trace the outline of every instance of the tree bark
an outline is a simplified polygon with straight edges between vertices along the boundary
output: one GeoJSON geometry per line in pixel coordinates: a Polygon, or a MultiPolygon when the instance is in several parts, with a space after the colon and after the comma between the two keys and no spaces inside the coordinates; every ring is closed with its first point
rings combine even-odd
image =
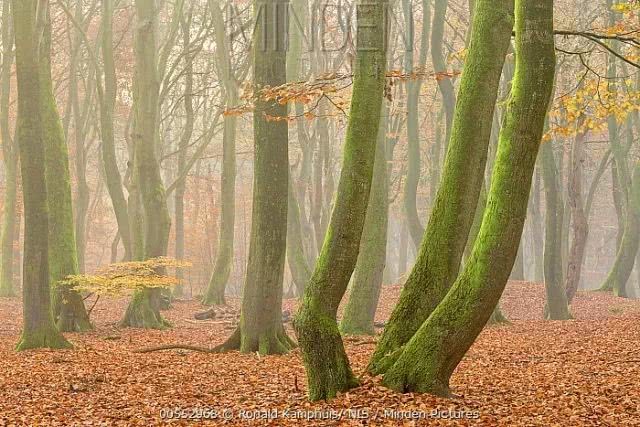
{"type": "Polygon", "coordinates": [[[56,328],[51,307],[51,296],[49,266],[49,221],[47,211],[47,187],[44,167],[47,125],[45,119],[52,94],[45,94],[46,89],[51,87],[50,82],[43,82],[47,77],[45,72],[48,50],[46,43],[39,35],[46,30],[49,2],[45,0],[13,0],[12,5],[15,33],[16,57],[16,70],[18,93],[18,113],[17,136],[20,151],[25,213],[25,224],[23,272],[23,329],[21,337],[16,347],[18,351],[34,348],[67,348],[72,346],[56,328]]]}
{"type": "Polygon", "coordinates": [[[387,121],[388,109],[383,106],[377,139],[375,159],[371,190],[360,245],[351,291],[340,325],[340,329],[343,334],[354,335],[375,335],[374,323],[375,316],[383,280],[383,274],[385,269],[389,205],[388,194],[388,179],[386,150],[387,142],[387,121]]]}
{"type": "MultiPolygon", "coordinates": [[[[156,153],[157,140],[159,140],[157,122],[159,88],[156,33],[157,27],[156,0],[136,0],[135,5],[137,25],[134,42],[135,64],[134,93],[134,129],[132,137],[135,152],[134,161],[134,182],[141,202],[143,227],[143,259],[166,256],[171,222],[168,210],[165,190],[161,177],[159,163],[156,153]]],[[[161,289],[146,289],[135,293],[121,322],[121,326],[162,329],[169,325],[160,315],[161,289]]]]}
{"type": "Polygon", "coordinates": [[[565,320],[571,318],[568,306],[567,297],[563,284],[563,261],[561,253],[561,244],[563,207],[558,196],[559,191],[558,172],[551,142],[546,142],[542,148],[542,169],[545,192],[545,202],[546,206],[545,223],[544,266],[544,275],[547,302],[544,310],[545,318],[552,320],[565,320]]]}
{"type": "MultiPolygon", "coordinates": [[[[451,375],[483,328],[497,304],[506,284],[515,260],[525,220],[532,175],[543,131],[545,118],[553,87],[555,56],[553,33],[553,0],[516,0],[516,35],[517,69],[504,125],[502,130],[496,163],[493,171],[487,206],[480,232],[468,263],[445,298],[406,346],[382,380],[385,385],[400,392],[426,392],[442,396],[450,396],[449,380],[451,375]]],[[[481,14],[484,1],[478,0],[476,14],[481,14]]]]}
{"type": "Polygon", "coordinates": [[[402,293],[372,357],[369,366],[370,372],[381,372],[379,364],[383,358],[405,345],[446,294],[457,275],[477,206],[485,171],[488,146],[491,134],[493,115],[500,78],[513,27],[513,1],[490,2],[485,0],[478,2],[468,58],[463,72],[450,145],[446,158],[443,174],[427,229],[414,267],[403,289],[402,293]]]}
{"type": "Polygon", "coordinates": [[[5,167],[5,174],[6,180],[5,187],[1,235],[1,254],[2,258],[0,268],[0,297],[15,297],[13,268],[14,262],[14,242],[16,238],[16,219],[18,152],[17,142],[11,135],[9,120],[11,81],[11,72],[14,59],[13,47],[14,37],[11,16],[11,1],[4,1],[2,9],[2,62],[0,72],[0,136],[2,143],[3,163],[5,167]]]}
{"type": "Polygon", "coordinates": [[[336,321],[336,313],[356,264],[368,205],[376,153],[375,146],[379,125],[385,80],[386,56],[384,41],[384,1],[357,3],[357,48],[353,90],[349,120],[347,127],[342,167],[335,204],[321,252],[311,279],[306,288],[302,305],[294,320],[294,324],[307,374],[309,398],[314,401],[333,398],[338,393],[356,386],[358,382],[352,373],[336,321]]]}

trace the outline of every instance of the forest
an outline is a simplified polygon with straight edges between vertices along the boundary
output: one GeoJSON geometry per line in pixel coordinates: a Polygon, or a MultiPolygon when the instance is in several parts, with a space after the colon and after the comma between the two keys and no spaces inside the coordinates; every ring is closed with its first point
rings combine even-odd
{"type": "Polygon", "coordinates": [[[0,0],[0,426],[292,425],[343,426],[625,426],[640,425],[640,33],[640,1],[629,0],[0,0]]]}

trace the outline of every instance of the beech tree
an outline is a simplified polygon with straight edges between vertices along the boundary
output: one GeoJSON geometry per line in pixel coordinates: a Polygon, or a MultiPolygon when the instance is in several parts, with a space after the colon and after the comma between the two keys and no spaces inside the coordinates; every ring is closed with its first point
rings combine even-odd
{"type": "MultiPolygon", "coordinates": [[[[515,0],[515,32],[516,70],[491,181],[487,204],[481,228],[468,262],[447,295],[402,350],[396,352],[384,376],[383,383],[395,390],[403,392],[427,392],[442,396],[450,395],[449,378],[488,320],[502,293],[516,258],[526,215],[532,176],[543,132],[546,115],[553,88],[555,68],[555,48],[553,30],[553,0],[515,0]]],[[[476,14],[480,15],[489,2],[476,2],[476,14]]],[[[476,19],[473,32],[481,25],[476,19]]]]}
{"type": "MultiPolygon", "coordinates": [[[[166,256],[171,222],[167,206],[165,189],[161,177],[156,150],[158,138],[158,100],[159,92],[157,42],[157,17],[155,0],[135,0],[136,30],[134,45],[135,61],[134,102],[134,126],[132,138],[134,146],[134,178],[137,192],[142,203],[143,237],[143,259],[166,256]]],[[[160,312],[162,294],[159,288],[137,291],[128,307],[121,324],[125,326],[161,329],[169,325],[160,312]]]]}
{"type": "Polygon", "coordinates": [[[485,0],[477,2],[468,56],[462,77],[450,141],[441,182],[415,265],[404,286],[398,303],[394,309],[375,350],[369,366],[371,372],[382,372],[382,360],[406,344],[443,298],[456,278],[473,221],[483,181],[499,82],[513,27],[513,2],[507,0],[498,2],[485,0]]]}
{"type": "Polygon", "coordinates": [[[262,354],[275,354],[286,353],[293,347],[293,343],[284,330],[281,312],[282,294],[287,232],[288,188],[289,170],[287,106],[263,95],[260,91],[286,83],[285,18],[287,4],[274,0],[254,1],[255,30],[253,44],[253,87],[256,100],[253,117],[254,137],[254,169],[252,219],[249,255],[243,292],[240,325],[224,345],[225,350],[237,348],[244,352],[258,352],[262,354]]]}
{"type": "Polygon", "coordinates": [[[46,347],[53,348],[72,347],[55,326],[51,304],[51,280],[49,268],[49,219],[47,211],[47,185],[45,169],[47,140],[51,122],[48,118],[55,106],[50,104],[53,100],[49,63],[50,44],[49,0],[13,0],[12,5],[15,31],[17,88],[18,92],[18,122],[16,135],[20,149],[21,169],[24,196],[25,218],[23,292],[23,310],[24,326],[17,350],[46,347]]]}
{"type": "Polygon", "coordinates": [[[322,249],[311,278],[305,289],[302,305],[294,319],[294,324],[307,374],[309,399],[319,400],[335,397],[336,393],[350,389],[358,384],[349,364],[336,320],[338,306],[344,294],[356,264],[368,206],[376,153],[375,147],[378,133],[385,80],[386,61],[385,40],[387,30],[384,25],[385,1],[379,0],[375,2],[357,2],[357,33],[355,67],[351,105],[346,133],[342,168],[335,203],[322,249]]]}

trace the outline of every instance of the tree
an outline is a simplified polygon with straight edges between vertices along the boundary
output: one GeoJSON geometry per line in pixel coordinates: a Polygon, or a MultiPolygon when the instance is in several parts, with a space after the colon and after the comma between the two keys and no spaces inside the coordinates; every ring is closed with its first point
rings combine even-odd
{"type": "Polygon", "coordinates": [[[370,196],[360,243],[360,247],[350,294],[340,326],[342,334],[361,335],[375,335],[374,320],[383,280],[383,274],[385,270],[389,203],[388,194],[387,134],[388,108],[383,107],[377,138],[375,160],[370,196]]]}
{"type": "Polygon", "coordinates": [[[48,37],[40,37],[41,34],[50,34],[48,0],[13,0],[12,5],[14,21],[16,52],[16,70],[18,94],[18,112],[17,137],[20,151],[25,213],[23,292],[23,309],[24,323],[22,335],[16,347],[18,351],[33,348],[67,348],[72,346],[62,335],[55,326],[51,306],[51,296],[49,266],[49,220],[47,212],[47,189],[44,165],[48,123],[46,119],[51,107],[46,105],[53,99],[52,93],[47,94],[46,90],[51,88],[51,77],[47,63],[49,54],[48,37]]]}
{"type": "Polygon", "coordinates": [[[16,231],[16,209],[17,187],[18,151],[17,142],[11,136],[9,117],[12,66],[14,59],[13,47],[14,37],[11,19],[11,1],[5,1],[2,7],[1,35],[2,39],[2,61],[0,65],[0,137],[2,144],[2,152],[6,178],[2,221],[1,242],[0,289],[0,297],[11,297],[15,295],[13,287],[14,242],[16,231]]]}
{"type": "Polygon", "coordinates": [[[542,168],[545,196],[545,231],[544,254],[544,279],[547,299],[544,311],[545,317],[552,320],[565,320],[571,318],[568,306],[566,292],[563,285],[563,259],[561,249],[561,240],[564,209],[559,197],[560,187],[557,168],[552,143],[547,141],[542,148],[542,168]]]}
{"type": "Polygon", "coordinates": [[[283,328],[281,312],[283,281],[287,232],[288,186],[289,172],[287,105],[265,95],[263,91],[286,83],[286,53],[284,47],[286,31],[283,17],[286,12],[286,3],[281,3],[276,0],[254,1],[254,14],[256,25],[253,44],[253,66],[255,107],[253,116],[254,138],[254,168],[252,221],[248,263],[244,286],[239,327],[227,341],[224,347],[228,349],[238,348],[243,352],[258,352],[262,354],[279,354],[288,352],[294,345],[283,328]]]}
{"type": "MultiPolygon", "coordinates": [[[[77,274],[79,270],[74,222],[68,152],[61,121],[57,110],[51,74],[51,24],[47,21],[41,47],[45,56],[40,62],[42,77],[40,82],[43,99],[41,118],[44,122],[45,162],[49,235],[49,265],[50,283],[54,285],[67,276],[77,274]]],[[[78,332],[92,329],[82,297],[78,292],[63,286],[55,288],[53,303],[54,318],[59,329],[66,332],[78,332]]]]}
{"type": "Polygon", "coordinates": [[[104,75],[104,87],[98,77],[97,88],[100,114],[101,150],[106,183],[118,226],[118,232],[124,248],[124,261],[133,259],[132,248],[132,240],[127,203],[123,190],[122,179],[118,167],[115,147],[114,128],[114,112],[116,100],[117,81],[114,58],[113,35],[113,19],[114,9],[113,0],[102,0],[102,24],[101,41],[104,75]]]}
{"type": "MultiPolygon", "coordinates": [[[[157,15],[155,0],[135,0],[137,26],[134,43],[135,63],[134,92],[134,129],[132,137],[135,151],[134,162],[134,178],[138,194],[142,203],[143,235],[143,259],[161,257],[166,255],[171,222],[167,208],[165,188],[162,182],[156,151],[158,137],[158,101],[159,91],[157,51],[156,47],[157,15]]],[[[169,325],[160,315],[161,297],[160,289],[146,289],[136,293],[129,305],[121,324],[125,326],[161,329],[169,325]]]]}
{"type": "MultiPolygon", "coordinates": [[[[516,73],[503,127],[482,226],[468,263],[444,299],[398,355],[384,377],[383,383],[392,389],[402,392],[427,392],[442,396],[450,395],[449,380],[451,375],[490,317],[503,291],[516,258],[526,215],[532,176],[543,131],[545,118],[553,87],[555,64],[555,54],[553,34],[553,0],[516,0],[516,73]]],[[[491,3],[480,0],[476,5],[478,14],[491,3]]],[[[473,31],[480,23],[476,19],[473,31]]]]}
{"type": "Polygon", "coordinates": [[[369,201],[376,151],[375,147],[379,126],[385,79],[386,58],[385,45],[386,29],[384,25],[384,2],[380,0],[375,2],[358,2],[357,7],[357,32],[355,68],[351,106],[346,133],[342,168],[335,203],[322,249],[311,278],[305,289],[302,305],[294,319],[294,324],[307,374],[309,399],[314,400],[328,399],[357,385],[358,381],[352,373],[336,321],[336,313],[356,264],[369,201]]]}
{"type": "MultiPolygon", "coordinates": [[[[235,145],[237,122],[237,117],[233,114],[228,114],[224,117],[223,132],[223,153],[221,179],[221,193],[220,197],[221,211],[219,241],[218,250],[213,270],[203,301],[205,305],[221,304],[225,302],[224,294],[231,270],[233,258],[235,221],[235,202],[236,162],[235,145]]],[[[238,101],[238,91],[236,79],[232,69],[230,56],[231,46],[224,32],[224,23],[222,13],[219,6],[215,5],[212,12],[217,47],[216,51],[217,67],[224,91],[224,96],[227,108],[231,109],[235,107],[238,101]]]]}
{"type": "Polygon", "coordinates": [[[451,138],[441,182],[415,265],[408,278],[395,308],[372,357],[369,367],[370,372],[381,372],[379,364],[383,358],[405,345],[446,294],[457,276],[476,210],[485,172],[487,152],[491,134],[493,115],[500,78],[513,27],[513,1],[490,2],[485,0],[477,3],[469,51],[462,77],[451,138]]]}

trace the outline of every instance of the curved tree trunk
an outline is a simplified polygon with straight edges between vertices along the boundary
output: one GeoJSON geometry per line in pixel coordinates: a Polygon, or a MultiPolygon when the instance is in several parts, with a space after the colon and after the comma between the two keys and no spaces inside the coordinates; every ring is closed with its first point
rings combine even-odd
{"type": "Polygon", "coordinates": [[[127,261],[133,258],[132,240],[127,201],[124,194],[122,180],[118,166],[115,147],[114,128],[114,113],[117,86],[113,48],[113,0],[102,0],[102,23],[103,29],[101,43],[104,68],[104,89],[100,83],[97,84],[100,110],[101,151],[106,183],[118,226],[118,232],[124,248],[124,260],[127,261]]]}
{"type": "Polygon", "coordinates": [[[628,206],[625,222],[623,237],[613,265],[602,288],[612,289],[615,296],[627,298],[628,296],[627,284],[633,269],[640,244],[640,163],[637,163],[634,169],[628,206]]]}
{"type": "MultiPolygon", "coordinates": [[[[532,176],[543,131],[545,118],[553,87],[555,60],[553,33],[553,0],[516,0],[516,72],[510,101],[501,135],[497,158],[493,171],[487,206],[480,232],[469,261],[446,297],[407,345],[384,377],[383,383],[393,389],[402,392],[425,392],[446,396],[450,395],[449,382],[450,376],[483,328],[497,304],[506,284],[515,260],[525,220],[532,176]]],[[[476,6],[479,14],[484,2],[480,0],[476,6]]]]}
{"type": "MultiPolygon", "coordinates": [[[[415,248],[419,248],[424,232],[424,228],[420,221],[417,208],[417,193],[421,170],[419,124],[419,103],[421,84],[421,79],[407,81],[407,175],[404,188],[404,196],[403,203],[408,229],[415,248]]],[[[429,35],[431,19],[431,7],[429,1],[422,1],[422,7],[423,11],[422,20],[423,27],[418,68],[423,69],[426,62],[426,57],[429,50],[429,35]]],[[[403,0],[402,5],[404,10],[406,30],[411,32],[410,40],[413,39],[413,16],[412,5],[409,0],[403,0]]],[[[410,73],[414,72],[413,46],[410,46],[405,55],[405,72],[410,73]]]]}
{"type": "Polygon", "coordinates": [[[337,393],[354,387],[358,382],[351,370],[336,321],[336,313],[356,264],[368,205],[376,153],[375,146],[379,125],[385,79],[386,57],[384,42],[384,1],[357,3],[358,21],[356,63],[349,121],[347,128],[343,164],[334,208],[321,252],[312,277],[306,288],[302,305],[294,320],[294,326],[299,342],[308,380],[308,391],[310,400],[332,399],[337,393]]]}
{"type": "MultiPolygon", "coordinates": [[[[225,303],[225,290],[231,272],[233,260],[235,223],[236,145],[237,116],[232,115],[225,115],[223,125],[223,149],[220,196],[221,214],[218,250],[212,274],[203,299],[203,305],[219,305],[225,303]]],[[[224,24],[222,11],[217,4],[213,10],[215,37],[217,47],[216,52],[217,67],[224,88],[227,108],[235,108],[238,102],[237,87],[231,66],[231,60],[229,56],[231,48],[224,32],[224,24]]]]}
{"type": "Polygon", "coordinates": [[[373,372],[381,372],[378,365],[384,357],[406,344],[446,294],[457,275],[476,210],[484,176],[498,86],[513,27],[513,2],[508,0],[494,1],[483,0],[477,4],[469,53],[463,73],[451,140],[445,163],[444,171],[431,216],[415,265],[403,289],[402,293],[372,357],[369,368],[373,372]]]}
{"type": "Polygon", "coordinates": [[[18,351],[33,348],[66,348],[71,346],[55,326],[51,306],[51,296],[49,266],[49,231],[47,207],[47,189],[44,167],[47,124],[45,118],[49,108],[46,104],[51,100],[52,94],[45,93],[46,88],[51,88],[50,75],[43,71],[49,69],[46,64],[49,51],[45,40],[38,35],[51,30],[47,23],[49,11],[48,1],[36,0],[13,0],[12,5],[15,30],[16,60],[16,70],[18,93],[18,113],[17,136],[20,151],[25,213],[25,222],[23,278],[23,315],[24,319],[22,335],[16,347],[18,351]]]}
{"type": "Polygon", "coordinates": [[[340,329],[343,334],[358,335],[375,335],[374,319],[383,280],[383,274],[385,269],[389,205],[388,196],[388,180],[386,150],[387,119],[388,109],[383,107],[377,139],[375,161],[370,196],[360,243],[360,247],[349,297],[340,325],[340,329]]]}
{"type": "MultiPolygon", "coordinates": [[[[434,11],[431,40],[431,53],[434,73],[447,73],[447,67],[445,57],[443,52],[445,46],[444,41],[446,14],[448,7],[449,0],[435,0],[434,5],[434,11]]],[[[446,132],[444,142],[445,151],[446,153],[453,130],[453,124],[456,106],[456,98],[455,91],[451,77],[442,75],[437,80],[441,95],[445,116],[446,132]]],[[[473,34],[473,27],[470,34],[473,34]]]]}

